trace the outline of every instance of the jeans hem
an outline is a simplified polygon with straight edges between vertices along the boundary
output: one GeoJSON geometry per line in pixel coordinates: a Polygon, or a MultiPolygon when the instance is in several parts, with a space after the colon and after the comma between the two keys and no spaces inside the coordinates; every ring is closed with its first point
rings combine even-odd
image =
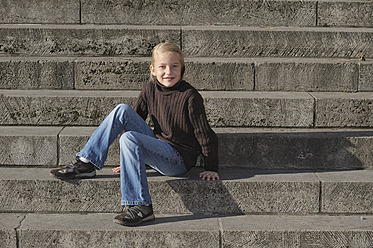
{"type": "Polygon", "coordinates": [[[76,154],[77,157],[81,157],[86,159],[92,163],[95,167],[97,170],[102,170],[102,166],[100,167],[98,166],[96,162],[92,161],[92,159],[91,159],[86,155],[80,152],[76,154]]]}

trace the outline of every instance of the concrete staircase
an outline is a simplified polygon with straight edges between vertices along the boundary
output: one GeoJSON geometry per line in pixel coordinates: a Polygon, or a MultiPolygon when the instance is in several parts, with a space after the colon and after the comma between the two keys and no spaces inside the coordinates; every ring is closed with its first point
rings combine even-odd
{"type": "Polygon", "coordinates": [[[331,247],[373,247],[373,2],[369,0],[285,0],[131,1],[65,0],[16,1],[4,0],[0,9],[0,217],[0,247],[331,247]],[[180,44],[186,56],[186,80],[193,84],[203,95],[209,120],[218,135],[219,143],[222,181],[205,182],[198,179],[199,166],[180,178],[160,176],[152,170],[147,172],[157,219],[146,225],[130,229],[111,222],[117,212],[121,212],[119,178],[109,168],[119,164],[118,147],[114,141],[105,169],[94,179],[62,181],[49,177],[49,169],[73,161],[75,154],[86,142],[95,128],[118,103],[132,103],[149,77],[150,54],[153,47],[164,40],[180,44]]]}

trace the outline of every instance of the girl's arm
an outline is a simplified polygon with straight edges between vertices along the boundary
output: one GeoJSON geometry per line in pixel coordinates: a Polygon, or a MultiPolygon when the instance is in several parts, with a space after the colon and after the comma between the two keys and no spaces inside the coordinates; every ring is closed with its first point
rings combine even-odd
{"type": "Polygon", "coordinates": [[[200,145],[202,149],[202,153],[204,157],[204,164],[205,172],[201,173],[200,176],[203,179],[212,180],[219,179],[218,170],[219,161],[218,156],[218,141],[217,137],[215,133],[211,128],[208,122],[203,102],[202,96],[198,92],[189,99],[189,103],[188,108],[190,121],[194,129],[194,134],[200,145]]]}

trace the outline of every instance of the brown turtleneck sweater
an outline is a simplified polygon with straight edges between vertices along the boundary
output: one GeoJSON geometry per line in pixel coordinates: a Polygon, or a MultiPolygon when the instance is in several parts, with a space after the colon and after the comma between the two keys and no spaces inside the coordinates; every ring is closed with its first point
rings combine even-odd
{"type": "Polygon", "coordinates": [[[136,112],[145,120],[149,114],[149,116],[154,125],[154,133],[156,137],[172,145],[181,155],[188,170],[195,165],[198,155],[203,154],[204,158],[204,166],[205,170],[218,172],[218,141],[216,135],[208,123],[202,97],[195,88],[185,81],[180,81],[172,87],[166,87],[157,82],[150,82],[144,86],[133,107],[136,112]]]}

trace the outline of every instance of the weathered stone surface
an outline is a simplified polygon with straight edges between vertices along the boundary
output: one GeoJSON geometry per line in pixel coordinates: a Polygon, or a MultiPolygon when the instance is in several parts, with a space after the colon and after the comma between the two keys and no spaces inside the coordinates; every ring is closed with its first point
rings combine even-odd
{"type": "Polygon", "coordinates": [[[358,65],[355,60],[331,59],[300,59],[292,58],[290,59],[284,58],[255,59],[255,75],[256,80],[255,89],[259,91],[338,91],[357,91],[358,71],[358,65]]]}
{"type": "MultiPolygon", "coordinates": [[[[117,104],[124,103],[131,105],[139,93],[138,91],[96,91],[34,91],[2,90],[0,93],[4,95],[0,98],[0,113],[2,117],[0,124],[5,125],[25,124],[30,125],[99,125],[117,104]]],[[[206,112],[211,125],[220,127],[227,126],[304,127],[310,127],[313,123],[313,117],[314,99],[306,93],[254,92],[213,92],[201,92],[205,100],[206,112]]]]}
{"type": "Polygon", "coordinates": [[[50,174],[51,168],[43,168],[45,169],[33,168],[32,170],[24,168],[0,168],[0,170],[4,173],[1,177],[0,184],[7,191],[0,195],[1,200],[0,209],[7,212],[56,212],[60,213],[65,212],[117,212],[121,210],[120,201],[120,188],[119,175],[115,175],[109,171],[96,179],[88,180],[78,180],[64,181],[52,178],[50,174]]]}
{"type": "Polygon", "coordinates": [[[105,58],[80,58],[76,60],[76,89],[94,90],[105,89],[128,90],[141,90],[146,83],[148,82],[150,75],[149,67],[151,58],[117,58],[119,57],[105,58]]]}
{"type": "Polygon", "coordinates": [[[166,184],[159,180],[151,181],[150,189],[156,210],[162,213],[177,213],[181,208],[183,212],[197,214],[237,214],[260,213],[314,213],[318,212],[319,182],[313,173],[286,172],[274,171],[222,170],[220,171],[221,181],[207,182],[198,179],[198,173],[204,169],[194,169],[186,176],[189,180],[182,178],[171,178],[166,180],[166,184]],[[159,204],[168,201],[173,201],[173,207],[171,210],[168,205],[159,204]]]}
{"type": "MultiPolygon", "coordinates": [[[[172,213],[184,214],[188,213],[201,214],[238,214],[255,212],[260,213],[316,213],[319,209],[319,182],[313,173],[281,172],[249,171],[241,170],[221,170],[222,181],[208,182],[203,181],[197,177],[202,168],[195,168],[183,177],[165,177],[151,170],[147,172],[150,191],[156,212],[165,214],[172,213]]],[[[120,201],[121,197],[119,175],[114,173],[109,169],[100,170],[96,179],[63,181],[51,178],[48,173],[50,169],[0,168],[0,185],[5,193],[1,195],[0,207],[1,211],[44,212],[117,212],[121,210],[120,201]]]]}
{"type": "Polygon", "coordinates": [[[236,1],[210,0],[205,1],[187,0],[183,1],[171,0],[166,3],[155,1],[139,1],[125,2],[118,0],[110,1],[84,0],[82,3],[82,23],[89,23],[124,24],[149,25],[232,25],[255,26],[265,25],[286,26],[315,26],[316,22],[316,1],[278,1],[274,0],[264,1],[259,0],[251,1],[240,0],[236,1]]]}
{"type": "Polygon", "coordinates": [[[320,179],[322,185],[321,206],[321,211],[325,213],[373,213],[373,194],[372,190],[373,184],[373,170],[365,170],[361,171],[333,172],[321,172],[317,174],[320,179]]]}
{"type": "Polygon", "coordinates": [[[369,247],[373,246],[373,232],[372,228],[373,220],[371,216],[364,217],[356,216],[287,216],[275,215],[267,216],[249,215],[251,216],[227,217],[221,219],[223,232],[223,241],[224,247],[306,247],[350,247],[354,248],[369,247]]]}
{"type": "Polygon", "coordinates": [[[55,166],[57,163],[57,136],[61,129],[58,127],[35,127],[31,128],[27,127],[0,127],[0,165],[32,165],[55,166]]]}
{"type": "Polygon", "coordinates": [[[349,1],[343,0],[330,0],[326,1],[320,1],[318,4],[318,26],[342,26],[365,27],[373,27],[373,2],[369,0],[357,0],[349,1]]]}
{"type": "Polygon", "coordinates": [[[169,41],[180,45],[180,27],[161,27],[129,26],[117,25],[113,26],[89,25],[0,25],[0,54],[22,54],[37,55],[41,56],[46,55],[144,55],[150,55],[152,50],[155,45],[163,41],[169,41]]]}
{"type": "MultiPolygon", "coordinates": [[[[79,58],[76,62],[76,89],[102,89],[141,90],[144,85],[149,81],[150,75],[149,67],[151,58],[113,58],[79,58]]],[[[186,72],[184,79],[190,83],[199,90],[253,90],[254,82],[254,71],[253,64],[251,59],[242,59],[238,60],[214,58],[188,58],[185,60],[186,72]]]]}
{"type": "MultiPolygon", "coordinates": [[[[148,224],[136,227],[125,227],[113,223],[114,214],[88,214],[84,215],[76,214],[27,214],[19,231],[19,245],[37,247],[83,247],[87,245],[105,247],[121,246],[125,243],[132,247],[151,247],[155,244],[164,247],[286,247],[350,247],[354,248],[371,247],[373,238],[373,220],[371,216],[324,216],[306,215],[300,216],[266,215],[224,216],[226,217],[178,215],[157,215],[155,220],[148,224]]],[[[1,214],[1,218],[5,215],[1,214]]]]}
{"type": "Polygon", "coordinates": [[[24,219],[24,215],[20,214],[10,214],[0,213],[0,218],[1,222],[0,229],[0,248],[16,248],[17,246],[17,239],[16,228],[18,228],[21,224],[22,220],[24,219]]]}
{"type": "Polygon", "coordinates": [[[373,61],[369,60],[371,61],[361,62],[359,64],[359,91],[373,91],[373,61]]]}
{"type": "Polygon", "coordinates": [[[99,125],[102,121],[112,110],[116,106],[121,103],[126,103],[131,105],[136,98],[139,92],[125,91],[111,91],[109,95],[106,91],[50,91],[46,90],[42,91],[32,91],[2,90],[0,93],[4,95],[0,98],[0,113],[2,117],[0,123],[8,125],[70,125],[99,125]]]}
{"type": "MultiPolygon", "coordinates": [[[[265,169],[318,169],[322,170],[329,169],[362,169],[373,168],[373,155],[371,151],[373,147],[373,134],[371,130],[345,129],[334,130],[326,129],[276,129],[240,128],[236,129],[230,128],[215,128],[219,141],[219,160],[222,167],[235,167],[265,169]]],[[[1,164],[14,165],[55,165],[56,157],[56,137],[60,129],[48,128],[55,130],[50,136],[44,127],[0,127],[0,139],[3,148],[1,152],[2,156],[1,164]],[[47,159],[39,154],[46,149],[50,152],[47,159]]],[[[58,153],[60,166],[74,161],[75,154],[83,148],[96,127],[65,127],[59,135],[58,153]]],[[[108,158],[105,165],[112,166],[119,166],[119,147],[116,139],[109,150],[108,158]]]]}
{"type": "Polygon", "coordinates": [[[196,218],[189,216],[167,216],[161,217],[151,222],[147,225],[143,225],[138,227],[126,227],[112,223],[116,214],[90,214],[84,215],[70,214],[66,215],[56,214],[29,214],[19,231],[20,246],[37,247],[121,247],[125,244],[126,247],[197,247],[209,247],[214,248],[219,246],[219,226],[217,218],[210,218],[207,220],[203,218],[196,218]]]}
{"type": "MultiPolygon", "coordinates": [[[[42,57],[38,58],[32,57],[0,57],[0,69],[3,73],[0,76],[0,88],[7,89],[66,89],[93,90],[107,89],[114,90],[141,90],[144,84],[148,82],[150,74],[149,72],[150,58],[134,57],[121,57],[77,58],[42,57]]],[[[254,71],[253,64],[251,59],[230,59],[210,58],[206,59],[200,58],[186,59],[186,80],[199,90],[252,90],[254,83],[254,71]]]]}
{"type": "Polygon", "coordinates": [[[80,23],[80,5],[79,1],[70,0],[64,1],[62,5],[61,2],[57,0],[24,1],[20,0],[2,0],[1,4],[0,15],[0,23],[80,23]]]}
{"type": "Polygon", "coordinates": [[[234,90],[243,90],[250,91],[254,89],[254,65],[252,59],[237,59],[209,58],[186,58],[186,69],[185,80],[191,83],[196,88],[199,90],[227,90],[225,91],[234,90]]]}
{"type": "Polygon", "coordinates": [[[373,57],[373,30],[366,28],[334,29],[336,28],[304,28],[300,29],[295,27],[283,28],[232,27],[194,27],[189,26],[182,29],[183,51],[189,56],[210,56],[233,57],[331,57],[359,58],[363,54],[367,57],[373,57]]]}
{"type": "MultiPolygon", "coordinates": [[[[373,168],[373,155],[371,151],[373,148],[373,131],[369,130],[343,129],[339,130],[321,129],[296,129],[226,128],[215,128],[219,141],[219,159],[221,168],[232,167],[250,168],[261,169],[293,169],[308,170],[317,169],[321,170],[350,169],[362,169],[373,168]]],[[[61,165],[66,164],[72,161],[79,150],[83,148],[90,136],[94,131],[96,127],[66,127],[60,134],[59,152],[61,165]]],[[[116,140],[109,150],[108,158],[105,165],[110,166],[119,166],[119,148],[116,140]]]]}
{"type": "Polygon", "coordinates": [[[35,58],[29,57],[25,58],[15,57],[0,57],[0,88],[5,89],[73,89],[74,85],[74,75],[73,62],[74,58],[35,58]]]}
{"type": "Polygon", "coordinates": [[[278,56],[299,57],[358,57],[363,54],[367,57],[373,57],[373,44],[371,43],[373,31],[367,28],[342,29],[338,30],[331,28],[304,28],[300,29],[292,27],[286,28],[226,27],[188,27],[160,26],[153,27],[143,26],[131,26],[117,25],[113,26],[101,25],[45,25],[41,26],[33,25],[2,25],[0,29],[0,53],[5,54],[59,55],[150,55],[152,48],[161,41],[170,41],[181,45],[186,55],[218,57],[278,56]]]}
{"type": "MultiPolygon", "coordinates": [[[[255,71],[255,90],[262,91],[356,91],[359,79],[358,91],[373,91],[373,84],[371,79],[372,63],[368,61],[359,63],[355,60],[337,59],[279,58],[252,59],[238,58],[186,58],[186,74],[184,78],[199,90],[243,90],[250,91],[254,89],[254,69],[255,71]]],[[[149,79],[149,74],[150,57],[85,57],[81,58],[57,57],[0,57],[0,70],[4,73],[0,74],[0,88],[7,89],[71,89],[75,88],[81,90],[140,90],[149,79]]]]}
{"type": "Polygon", "coordinates": [[[270,92],[203,92],[202,94],[205,99],[205,106],[208,118],[212,126],[219,127],[227,127],[231,126],[238,127],[245,127],[249,126],[262,127],[308,127],[312,126],[313,120],[313,111],[314,99],[307,94],[302,92],[298,93],[270,92]]]}
{"type": "Polygon", "coordinates": [[[361,130],[341,129],[337,130],[323,129],[248,129],[240,129],[220,128],[215,130],[218,136],[220,156],[219,161],[222,166],[225,166],[266,169],[305,169],[312,170],[360,169],[373,168],[373,130],[361,130]]]}
{"type": "Polygon", "coordinates": [[[332,92],[326,93],[320,92],[318,93],[312,93],[316,100],[315,119],[315,126],[318,127],[373,127],[373,92],[351,93],[340,93],[332,92]]]}

